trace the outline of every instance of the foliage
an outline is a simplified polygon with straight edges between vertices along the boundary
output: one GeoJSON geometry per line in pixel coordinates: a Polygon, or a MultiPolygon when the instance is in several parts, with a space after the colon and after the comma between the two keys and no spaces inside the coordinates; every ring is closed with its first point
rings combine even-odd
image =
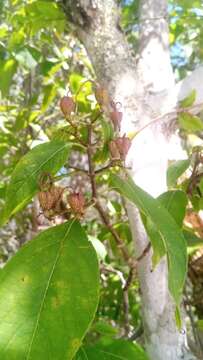
{"type": "Polygon", "coordinates": [[[41,233],[18,252],[1,272],[1,299],[0,310],[1,326],[0,331],[1,335],[0,352],[1,358],[8,359],[14,358],[19,359],[26,357],[32,359],[43,359],[49,354],[55,358],[72,358],[80,346],[83,337],[94,315],[98,301],[98,289],[99,283],[97,258],[92,246],[79,224],[73,220],[49,229],[41,233]]]}
{"type": "MultiPolygon", "coordinates": [[[[145,351],[134,341],[129,341],[142,326],[141,322],[139,286],[134,272],[137,262],[133,249],[132,237],[124,204],[126,198],[138,206],[153,249],[153,268],[157,265],[163,256],[167,255],[169,271],[169,288],[178,307],[182,296],[187,267],[187,246],[192,251],[202,245],[202,236],[191,217],[203,208],[202,147],[188,145],[189,135],[199,137],[202,133],[202,118],[191,113],[196,94],[193,90],[180,104],[177,122],[188,153],[188,158],[171,163],[167,173],[168,191],[155,199],[138,187],[129,176],[123,178],[126,157],[132,141],[126,136],[118,136],[122,114],[116,101],[95,81],[92,67],[84,51],[65,22],[65,17],[59,2],[40,0],[29,1],[17,0],[7,0],[1,10],[2,22],[0,26],[0,82],[1,100],[0,131],[0,190],[1,224],[6,230],[13,222],[24,232],[34,232],[37,236],[21,248],[0,273],[0,290],[2,295],[0,301],[0,357],[6,359],[42,359],[51,353],[55,360],[63,358],[79,360],[99,358],[104,359],[125,358],[148,359],[145,351]],[[101,276],[101,284],[99,292],[98,277],[99,269],[101,276]]],[[[184,56],[184,68],[178,51],[172,50],[173,63],[180,77],[202,59],[201,50],[202,27],[200,17],[188,1],[170,2],[171,36],[172,49],[178,45],[190,47],[190,56],[184,56]]],[[[121,1],[122,7],[121,26],[135,51],[138,45],[138,1],[121,1]]],[[[201,8],[201,3],[197,1],[193,6],[201,8]]]]}

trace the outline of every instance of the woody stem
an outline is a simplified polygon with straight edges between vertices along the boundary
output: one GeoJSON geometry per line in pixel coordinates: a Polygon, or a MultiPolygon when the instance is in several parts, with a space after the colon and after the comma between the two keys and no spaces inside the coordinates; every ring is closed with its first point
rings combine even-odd
{"type": "Polygon", "coordinates": [[[124,259],[128,264],[131,268],[135,268],[137,264],[137,261],[133,259],[132,258],[128,252],[127,248],[126,248],[124,243],[117,232],[113,227],[109,221],[108,216],[105,212],[99,200],[97,190],[96,181],[95,177],[96,175],[93,162],[92,159],[92,154],[93,150],[92,145],[92,124],[88,125],[88,140],[87,153],[88,157],[89,173],[92,191],[92,197],[94,201],[95,205],[95,207],[97,210],[103,222],[109,230],[114,238],[121,252],[124,259]]]}

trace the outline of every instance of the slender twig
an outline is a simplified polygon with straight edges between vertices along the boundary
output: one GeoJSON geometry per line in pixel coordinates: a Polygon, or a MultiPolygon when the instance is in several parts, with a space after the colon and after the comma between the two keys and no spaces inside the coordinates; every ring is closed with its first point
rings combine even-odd
{"type": "Polygon", "coordinates": [[[130,327],[129,302],[129,289],[132,283],[137,266],[138,261],[142,260],[149,250],[151,246],[150,242],[140,256],[136,259],[132,257],[129,253],[127,248],[124,242],[119,235],[113,226],[110,222],[108,216],[104,210],[99,200],[96,183],[96,175],[112,166],[112,161],[106,166],[101,169],[95,170],[93,161],[92,160],[93,151],[92,136],[92,124],[88,124],[88,142],[87,149],[89,172],[89,176],[91,184],[92,192],[92,198],[94,202],[94,205],[98,212],[103,222],[112,235],[116,242],[117,246],[120,250],[122,254],[123,258],[128,265],[130,269],[128,277],[126,281],[122,282],[123,296],[123,302],[124,322],[125,336],[129,337],[130,327]]]}
{"type": "Polygon", "coordinates": [[[149,242],[145,248],[140,256],[138,256],[136,260],[138,261],[136,262],[140,262],[145,256],[149,251],[151,247],[151,243],[149,242]]]}
{"type": "Polygon", "coordinates": [[[175,108],[170,112],[165,113],[155,118],[136,131],[135,132],[134,136],[131,137],[133,138],[135,137],[147,128],[152,125],[160,121],[167,120],[167,121],[171,121],[176,119],[178,114],[186,112],[194,112],[194,114],[195,114],[201,111],[203,107],[203,103],[200,103],[196,104],[186,108],[175,108]]]}
{"type": "Polygon", "coordinates": [[[128,291],[129,288],[133,280],[134,273],[132,267],[129,272],[129,274],[124,287],[123,290],[124,291],[128,291]]]}
{"type": "Polygon", "coordinates": [[[74,136],[77,141],[81,144],[86,147],[86,143],[81,139],[78,133],[78,128],[76,124],[74,124],[70,118],[71,117],[66,117],[66,120],[72,128],[73,130],[73,132],[69,132],[70,135],[74,136]]]}
{"type": "Polygon", "coordinates": [[[96,185],[95,174],[94,165],[92,159],[93,152],[92,145],[92,126],[90,123],[87,128],[88,130],[88,138],[87,153],[88,157],[89,173],[91,183],[92,191],[92,195],[93,199],[97,200],[97,190],[96,185]]]}
{"type": "Polygon", "coordinates": [[[103,222],[106,226],[114,238],[118,247],[120,250],[125,261],[126,261],[130,268],[135,269],[136,269],[138,261],[142,260],[142,259],[150,249],[150,244],[147,245],[146,249],[144,249],[143,253],[137,258],[139,259],[134,259],[128,252],[128,251],[124,242],[120,237],[119,235],[110,222],[108,216],[104,210],[99,200],[97,192],[96,179],[96,173],[94,167],[94,165],[92,159],[92,155],[93,150],[92,145],[92,124],[88,124],[88,138],[87,153],[88,157],[89,173],[92,191],[92,197],[94,201],[95,205],[95,207],[100,215],[101,218],[103,222]]]}
{"type": "Polygon", "coordinates": [[[103,168],[95,170],[95,174],[99,174],[104,171],[107,170],[113,166],[113,164],[111,161],[110,163],[103,167],[103,168]]]}
{"type": "Polygon", "coordinates": [[[102,114],[102,113],[103,112],[99,111],[98,112],[94,118],[95,119],[92,119],[91,123],[94,124],[99,118],[102,114]]]}
{"type": "Polygon", "coordinates": [[[95,174],[99,174],[104,171],[105,171],[114,166],[116,166],[115,162],[113,161],[110,162],[110,163],[103,167],[99,169],[95,170],[95,174]]]}
{"type": "Polygon", "coordinates": [[[92,191],[92,197],[95,203],[95,207],[100,215],[101,218],[103,222],[111,233],[115,240],[117,244],[117,245],[121,252],[124,259],[128,264],[131,267],[136,267],[137,263],[129,254],[124,242],[122,240],[117,232],[113,227],[109,221],[109,219],[107,215],[103,209],[102,205],[101,205],[98,197],[97,190],[94,165],[92,159],[93,152],[92,143],[92,124],[88,124],[88,140],[87,153],[88,157],[89,173],[92,191]]]}
{"type": "Polygon", "coordinates": [[[101,264],[101,271],[104,272],[111,273],[117,275],[119,278],[123,289],[125,287],[126,283],[126,281],[124,277],[122,272],[120,270],[116,269],[109,265],[103,264],[101,264]]]}
{"type": "Polygon", "coordinates": [[[131,337],[130,338],[131,342],[132,341],[136,340],[142,336],[144,332],[143,326],[142,322],[135,330],[131,337]]]}
{"type": "Polygon", "coordinates": [[[86,174],[87,176],[88,174],[88,170],[85,170],[85,169],[73,166],[69,166],[69,169],[71,169],[77,172],[81,172],[86,174]]]}

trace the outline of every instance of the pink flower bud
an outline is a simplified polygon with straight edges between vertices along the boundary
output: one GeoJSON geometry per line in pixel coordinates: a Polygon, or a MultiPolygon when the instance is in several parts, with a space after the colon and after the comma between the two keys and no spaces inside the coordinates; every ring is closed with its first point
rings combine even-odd
{"type": "Polygon", "coordinates": [[[120,127],[123,115],[123,113],[119,111],[117,111],[116,109],[111,112],[110,113],[110,118],[114,126],[114,130],[117,130],[117,128],[120,132],[120,127]]]}
{"type": "Polygon", "coordinates": [[[60,100],[60,106],[61,110],[65,116],[67,116],[71,114],[71,113],[75,111],[75,107],[76,107],[75,103],[72,98],[73,97],[65,96],[60,100]]]}
{"type": "Polygon", "coordinates": [[[124,134],[123,137],[119,137],[113,140],[109,143],[109,148],[111,155],[112,159],[116,160],[117,159],[125,160],[126,157],[128,152],[131,145],[131,140],[127,137],[124,134]]]}
{"type": "Polygon", "coordinates": [[[121,160],[125,160],[126,157],[131,145],[131,140],[127,137],[126,137],[124,133],[123,137],[119,137],[115,139],[115,142],[119,152],[121,160]]]}

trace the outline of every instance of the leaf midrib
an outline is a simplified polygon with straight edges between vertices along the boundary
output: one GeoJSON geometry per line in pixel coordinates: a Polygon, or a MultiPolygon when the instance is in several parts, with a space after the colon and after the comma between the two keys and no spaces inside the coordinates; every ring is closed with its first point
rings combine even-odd
{"type": "Polygon", "coordinates": [[[19,180],[16,182],[11,184],[13,185],[17,185],[16,184],[21,182],[22,181],[23,181],[23,185],[22,183],[21,185],[16,191],[15,189],[15,193],[19,191],[20,187],[24,186],[25,183],[30,181],[28,180],[39,171],[42,167],[43,166],[53,158],[57,153],[61,151],[66,147],[67,147],[67,144],[64,145],[64,146],[57,150],[47,159],[41,164],[40,165],[39,167],[32,172],[28,174],[28,176],[23,178],[21,181],[19,180]]]}
{"type": "Polygon", "coordinates": [[[35,336],[39,322],[42,311],[46,298],[46,297],[49,287],[53,274],[60,256],[61,249],[67,236],[68,235],[75,220],[74,218],[73,220],[69,226],[62,240],[57,253],[56,254],[55,262],[54,263],[52,268],[50,272],[50,275],[48,279],[46,288],[45,289],[41,304],[39,310],[38,317],[37,315],[36,323],[34,327],[33,332],[28,350],[27,354],[26,355],[26,360],[29,360],[29,357],[31,352],[32,346],[35,336]]]}

